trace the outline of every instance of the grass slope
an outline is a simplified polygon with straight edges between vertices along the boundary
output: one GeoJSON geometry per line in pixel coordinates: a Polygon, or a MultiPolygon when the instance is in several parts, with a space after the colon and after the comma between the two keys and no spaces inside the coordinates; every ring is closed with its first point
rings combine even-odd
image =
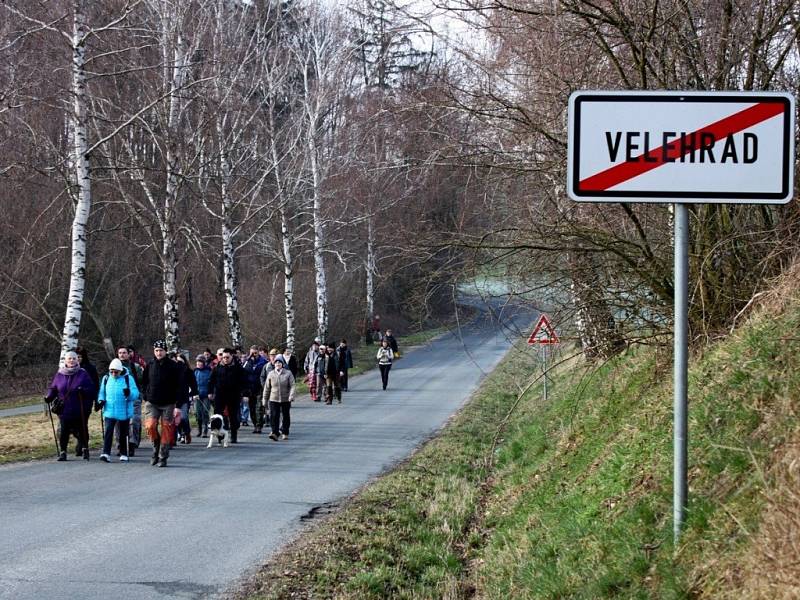
{"type": "Polygon", "coordinates": [[[678,549],[672,546],[672,411],[671,356],[652,348],[639,348],[600,366],[568,365],[558,369],[544,405],[538,383],[519,396],[528,376],[536,371],[535,356],[526,348],[514,349],[442,435],[426,444],[403,466],[362,490],[335,514],[265,566],[238,594],[257,598],[800,598],[800,443],[800,301],[793,296],[759,316],[690,362],[690,503],[686,530],[678,549]]]}

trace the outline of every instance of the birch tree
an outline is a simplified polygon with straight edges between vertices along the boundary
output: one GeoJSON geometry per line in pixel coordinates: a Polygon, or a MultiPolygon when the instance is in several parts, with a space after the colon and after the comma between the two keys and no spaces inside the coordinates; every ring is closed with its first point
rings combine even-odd
{"type": "Polygon", "coordinates": [[[304,141],[308,171],[309,201],[313,222],[313,252],[315,275],[318,338],[327,340],[329,325],[328,290],[325,262],[325,254],[329,243],[326,237],[326,222],[323,210],[325,199],[324,185],[333,159],[332,155],[331,132],[339,102],[350,84],[346,74],[351,52],[343,36],[342,22],[335,11],[320,6],[309,6],[305,20],[290,49],[302,78],[302,112],[304,116],[304,141]]]}
{"type": "MultiPolygon", "coordinates": [[[[72,187],[70,192],[73,208],[73,216],[71,229],[70,278],[61,342],[60,362],[65,352],[78,346],[82,315],[84,311],[87,257],[87,228],[92,206],[92,182],[89,157],[92,149],[89,140],[89,92],[87,84],[87,61],[86,50],[89,37],[100,35],[104,31],[118,27],[128,16],[138,3],[126,4],[119,15],[103,26],[93,28],[89,26],[87,12],[90,4],[83,0],[73,0],[71,4],[72,24],[71,31],[62,31],[57,28],[58,18],[53,23],[32,17],[9,4],[4,4],[5,9],[33,27],[33,31],[53,31],[67,43],[71,60],[69,97],[71,101],[67,110],[68,136],[71,146],[67,161],[72,187]]],[[[24,31],[19,37],[30,34],[24,31]]]]}

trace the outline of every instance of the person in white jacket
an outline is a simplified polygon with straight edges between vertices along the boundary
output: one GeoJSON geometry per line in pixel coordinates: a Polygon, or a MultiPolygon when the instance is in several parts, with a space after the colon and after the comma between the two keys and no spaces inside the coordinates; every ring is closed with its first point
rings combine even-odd
{"type": "Polygon", "coordinates": [[[376,358],[377,358],[382,381],[383,390],[387,390],[389,372],[391,368],[394,356],[393,352],[388,340],[385,338],[381,341],[381,345],[378,350],[376,358]]]}
{"type": "Polygon", "coordinates": [[[283,357],[277,357],[274,362],[274,369],[267,374],[262,395],[262,404],[269,407],[269,413],[271,432],[268,436],[274,441],[279,439],[284,440],[289,439],[290,412],[291,404],[294,398],[295,390],[295,378],[285,365],[283,357]]]}

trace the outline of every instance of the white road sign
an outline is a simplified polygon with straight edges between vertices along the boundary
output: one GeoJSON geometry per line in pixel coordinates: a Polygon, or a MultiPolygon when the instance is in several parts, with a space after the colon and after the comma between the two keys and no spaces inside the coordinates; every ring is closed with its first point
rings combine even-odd
{"type": "Polygon", "coordinates": [[[793,195],[794,145],[794,97],[788,93],[680,92],[611,92],[586,91],[573,93],[569,100],[568,191],[572,200],[594,202],[667,202],[772,204],[788,203],[793,195]]]}

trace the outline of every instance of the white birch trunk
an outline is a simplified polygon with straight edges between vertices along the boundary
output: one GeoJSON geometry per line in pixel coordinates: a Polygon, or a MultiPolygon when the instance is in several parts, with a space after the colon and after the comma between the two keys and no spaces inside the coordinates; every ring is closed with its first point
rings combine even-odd
{"type": "Polygon", "coordinates": [[[309,134],[308,148],[311,165],[313,204],[314,241],[313,251],[314,255],[316,294],[318,327],[317,332],[319,338],[325,343],[328,336],[327,286],[323,252],[324,248],[324,230],[321,212],[321,203],[319,185],[319,170],[317,161],[316,146],[313,139],[315,133],[312,122],[309,134]]]}
{"type": "Polygon", "coordinates": [[[370,215],[367,219],[367,247],[366,266],[366,303],[368,323],[367,328],[371,327],[372,320],[374,315],[374,301],[375,293],[374,278],[376,271],[376,262],[373,217],[370,215]]]}
{"type": "Polygon", "coordinates": [[[295,322],[294,299],[293,276],[292,243],[287,214],[284,206],[280,211],[281,222],[282,252],[285,279],[284,284],[285,315],[286,323],[286,345],[294,354],[295,346],[295,322]]]}
{"type": "Polygon", "coordinates": [[[84,44],[87,27],[81,0],[76,0],[73,4],[74,15],[72,45],[72,85],[73,101],[72,132],[74,157],[72,162],[75,169],[75,183],[77,190],[71,237],[71,274],[61,346],[61,361],[67,350],[74,349],[78,344],[85,288],[86,254],[87,250],[86,231],[91,208],[91,182],[88,157],[86,80],[85,65],[85,48],[84,44]]]}
{"type": "MultiPolygon", "coordinates": [[[[231,219],[231,209],[230,184],[231,170],[227,155],[222,148],[220,154],[220,164],[221,176],[220,189],[222,205],[221,225],[224,285],[224,289],[226,300],[226,309],[231,343],[233,348],[242,347],[242,334],[239,314],[238,293],[238,283],[235,266],[236,256],[233,239],[234,235],[231,219]]],[[[222,125],[218,118],[217,127],[220,139],[224,139],[222,125]]]]}
{"type": "MultiPolygon", "coordinates": [[[[177,258],[175,249],[176,235],[176,207],[179,184],[179,160],[177,147],[178,129],[178,122],[181,109],[181,100],[178,92],[183,86],[186,68],[186,51],[183,38],[179,33],[175,45],[170,86],[170,102],[168,118],[168,138],[166,146],[166,184],[163,217],[161,225],[162,241],[162,279],[164,298],[164,312],[165,340],[170,351],[178,351],[180,347],[180,327],[177,297],[177,258]]],[[[169,48],[169,32],[165,29],[164,45],[169,48]]]]}

